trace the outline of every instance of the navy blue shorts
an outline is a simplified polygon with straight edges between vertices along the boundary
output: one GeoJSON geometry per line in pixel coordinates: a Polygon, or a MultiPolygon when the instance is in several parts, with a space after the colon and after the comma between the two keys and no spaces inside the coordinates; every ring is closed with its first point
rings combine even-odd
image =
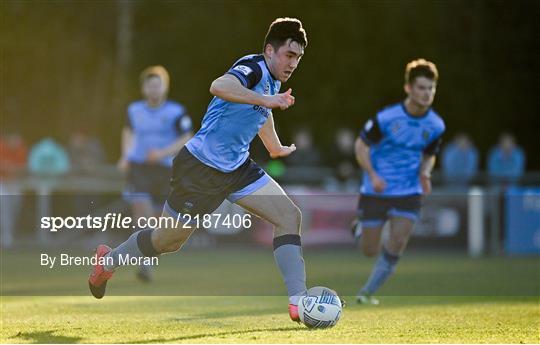
{"type": "Polygon", "coordinates": [[[171,169],[166,166],[151,164],[143,164],[130,162],[130,165],[127,176],[127,184],[123,192],[124,199],[129,202],[145,201],[147,200],[155,204],[161,206],[166,199],[169,192],[170,185],[171,169]]]}
{"type": "Polygon", "coordinates": [[[239,199],[256,191],[268,183],[270,178],[263,169],[258,166],[254,161],[248,158],[242,165],[232,172],[226,173],[206,165],[193,156],[185,146],[174,159],[172,172],[171,187],[164,209],[172,216],[177,217],[184,214],[188,214],[192,216],[210,214],[226,199],[234,203],[239,199]]]}
{"type": "Polygon", "coordinates": [[[422,195],[416,195],[389,197],[384,197],[369,195],[360,195],[358,206],[358,215],[363,227],[371,228],[380,227],[391,217],[404,217],[416,221],[419,219],[422,199],[422,195]]]}

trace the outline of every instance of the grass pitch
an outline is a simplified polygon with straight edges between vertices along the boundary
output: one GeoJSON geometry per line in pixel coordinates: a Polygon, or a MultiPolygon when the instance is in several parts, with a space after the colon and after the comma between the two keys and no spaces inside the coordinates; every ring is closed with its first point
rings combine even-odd
{"type": "Polygon", "coordinates": [[[2,264],[1,343],[278,343],[540,343],[539,267],[537,258],[501,258],[470,260],[460,255],[422,254],[409,254],[402,260],[396,274],[381,291],[381,306],[356,306],[352,296],[369,273],[372,262],[351,251],[325,252],[306,250],[306,257],[309,285],[325,285],[336,289],[348,303],[337,326],[327,330],[310,330],[289,320],[283,287],[270,251],[237,249],[214,251],[190,251],[162,258],[153,283],[144,284],[136,282],[132,268],[119,271],[111,281],[109,295],[102,300],[96,300],[86,294],[87,267],[69,270],[43,271],[36,262],[38,253],[3,253],[3,263],[18,258],[20,267],[2,264]],[[60,296],[30,296],[49,294],[55,289],[60,296]],[[136,296],[147,293],[155,296],[136,296]],[[119,296],[120,292],[132,296],[119,296]]]}

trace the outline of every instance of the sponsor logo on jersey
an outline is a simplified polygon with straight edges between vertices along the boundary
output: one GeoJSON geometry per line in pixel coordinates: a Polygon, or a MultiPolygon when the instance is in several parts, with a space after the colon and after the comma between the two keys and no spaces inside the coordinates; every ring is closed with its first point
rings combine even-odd
{"type": "Polygon", "coordinates": [[[258,105],[254,105],[256,106],[253,106],[253,110],[257,111],[259,113],[265,117],[268,117],[270,113],[267,108],[258,105]]]}
{"type": "Polygon", "coordinates": [[[422,131],[422,136],[423,140],[427,141],[429,139],[430,135],[429,131],[425,130],[422,131]]]}
{"type": "Polygon", "coordinates": [[[253,72],[251,68],[247,66],[242,65],[238,65],[234,67],[233,70],[238,71],[247,76],[252,72],[253,72]]]}

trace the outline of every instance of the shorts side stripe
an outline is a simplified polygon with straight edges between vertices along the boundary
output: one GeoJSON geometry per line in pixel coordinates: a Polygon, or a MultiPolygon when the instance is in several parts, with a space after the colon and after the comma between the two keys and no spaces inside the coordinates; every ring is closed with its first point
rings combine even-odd
{"type": "Polygon", "coordinates": [[[361,223],[363,228],[377,228],[385,224],[385,220],[362,220],[360,221],[361,223]]]}
{"type": "Polygon", "coordinates": [[[418,222],[419,217],[418,213],[411,211],[400,210],[393,208],[388,211],[389,216],[400,217],[402,217],[410,219],[416,222],[417,220],[418,222]]]}
{"type": "Polygon", "coordinates": [[[244,197],[249,195],[260,189],[270,181],[270,177],[265,173],[261,177],[252,183],[245,187],[240,190],[230,194],[227,198],[231,203],[233,203],[244,197]]]}

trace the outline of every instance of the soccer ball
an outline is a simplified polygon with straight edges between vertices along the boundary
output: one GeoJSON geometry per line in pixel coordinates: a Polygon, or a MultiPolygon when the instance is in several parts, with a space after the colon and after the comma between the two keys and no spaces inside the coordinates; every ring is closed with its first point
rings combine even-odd
{"type": "Polygon", "coordinates": [[[301,297],[299,301],[298,309],[300,320],[309,328],[329,328],[336,325],[341,316],[342,308],[341,300],[334,291],[326,287],[318,286],[309,289],[306,295],[301,297]]]}

